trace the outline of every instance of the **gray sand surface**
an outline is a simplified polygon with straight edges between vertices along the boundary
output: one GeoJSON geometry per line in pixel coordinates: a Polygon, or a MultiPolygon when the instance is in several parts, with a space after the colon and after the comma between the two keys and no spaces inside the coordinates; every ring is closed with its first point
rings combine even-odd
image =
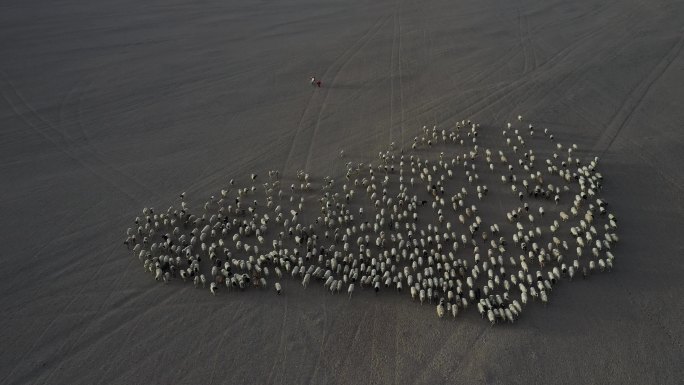
{"type": "Polygon", "coordinates": [[[684,1],[395,0],[167,1],[4,0],[0,7],[0,149],[2,268],[0,272],[0,384],[7,384],[420,383],[682,384],[684,377],[684,267],[683,208],[684,170],[684,1]],[[502,125],[519,114],[553,130],[561,140],[578,143],[586,156],[599,155],[606,180],[603,194],[620,220],[616,269],[611,273],[555,289],[549,307],[533,304],[515,325],[491,327],[472,311],[454,320],[438,320],[432,307],[422,307],[395,294],[362,291],[351,300],[314,288],[304,291],[296,281],[283,281],[287,296],[255,291],[214,297],[189,285],[163,285],[150,278],[122,244],[125,229],[144,206],[167,208],[182,190],[198,205],[230,180],[277,167],[290,174],[303,167],[319,178],[340,168],[336,154],[342,147],[350,159],[369,160],[392,141],[409,144],[422,125],[453,125],[457,119],[470,118],[487,126],[502,125]],[[324,87],[314,91],[307,81],[312,74],[322,77],[324,87]]]}

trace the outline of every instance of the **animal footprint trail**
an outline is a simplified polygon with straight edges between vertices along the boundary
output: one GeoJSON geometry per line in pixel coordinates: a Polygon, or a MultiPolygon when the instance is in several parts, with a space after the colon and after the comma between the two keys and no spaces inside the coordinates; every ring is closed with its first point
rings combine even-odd
{"type": "Polygon", "coordinates": [[[500,127],[485,127],[463,119],[450,127],[422,127],[409,148],[398,148],[392,143],[371,162],[347,162],[343,176],[338,181],[327,175],[319,181],[301,170],[287,184],[278,171],[271,171],[265,176],[251,174],[241,187],[233,180],[194,213],[181,193],[180,202],[161,212],[147,207],[127,230],[124,244],[156,280],[168,284],[175,281],[190,282],[217,295],[256,289],[283,295],[317,286],[344,300],[354,301],[355,290],[374,290],[379,301],[388,290],[398,292],[420,305],[434,306],[439,318],[455,318],[472,306],[491,324],[516,321],[531,302],[549,303],[553,291],[579,276],[585,278],[612,269],[615,261],[613,250],[618,241],[616,216],[608,211],[607,201],[599,196],[604,178],[598,170],[598,157],[584,159],[576,145],[560,144],[547,128],[539,129],[521,117],[500,127]],[[302,289],[280,283],[286,280],[300,281],[302,289]]]}

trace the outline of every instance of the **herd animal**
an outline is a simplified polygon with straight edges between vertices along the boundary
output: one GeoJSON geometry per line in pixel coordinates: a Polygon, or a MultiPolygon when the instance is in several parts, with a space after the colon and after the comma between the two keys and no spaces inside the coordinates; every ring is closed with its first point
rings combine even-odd
{"type": "Polygon", "coordinates": [[[598,170],[599,157],[584,157],[576,145],[564,146],[545,128],[542,135],[535,135],[535,128],[519,115],[516,123],[506,123],[501,130],[462,120],[448,128],[422,127],[409,148],[400,148],[394,142],[368,162],[347,162],[340,176],[325,176],[319,180],[301,169],[289,180],[278,170],[251,174],[241,187],[235,178],[193,212],[186,193],[180,193],[178,202],[162,211],[145,207],[126,232],[124,244],[156,280],[165,284],[189,281],[215,295],[252,289],[266,290],[270,287],[279,295],[295,289],[284,282],[299,281],[302,287],[321,286],[333,296],[345,290],[351,300],[356,289],[370,289],[376,295],[405,295],[422,305],[432,303],[439,318],[456,316],[472,305],[490,324],[516,322],[530,300],[548,304],[552,293],[563,281],[572,281],[579,272],[585,278],[614,268],[618,221],[602,196],[603,176],[598,170]]]}

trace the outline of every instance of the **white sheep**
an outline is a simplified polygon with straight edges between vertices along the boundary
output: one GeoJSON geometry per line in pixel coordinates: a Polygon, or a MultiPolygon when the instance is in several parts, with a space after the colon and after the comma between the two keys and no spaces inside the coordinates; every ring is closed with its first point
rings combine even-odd
{"type": "MultiPolygon", "coordinates": [[[[356,282],[378,292],[382,285],[409,292],[413,300],[419,299],[421,303],[444,297],[437,305],[438,317],[451,312],[453,316],[473,302],[492,323],[517,320],[523,310],[517,300],[510,302],[511,287],[519,287],[521,304],[527,304],[529,294],[545,303],[560,277],[612,269],[617,239],[617,218],[606,210],[606,202],[597,196],[601,189],[602,176],[596,172],[597,160],[580,163],[579,159],[570,157],[574,146],[552,146],[569,150],[567,155],[552,153],[543,167],[536,167],[535,151],[510,124],[502,138],[520,158],[509,162],[502,150],[483,148],[474,140],[480,132],[477,124],[463,120],[454,131],[427,127],[413,140],[419,150],[406,152],[393,146],[381,152],[373,163],[346,162],[346,181],[338,187],[330,177],[323,177],[319,198],[320,210],[309,210],[302,194],[313,195],[311,176],[299,169],[289,191],[283,192],[279,176],[271,171],[261,190],[258,185],[234,187],[234,180],[202,206],[199,214],[192,214],[181,193],[180,208],[157,214],[152,208],[145,208],[133,227],[127,229],[125,244],[155,278],[166,283],[179,273],[184,282],[190,277],[196,286],[207,284],[203,272],[210,272],[210,290],[214,295],[219,285],[224,284],[229,288],[266,287],[266,279],[272,270],[279,281],[284,271],[301,280],[305,289],[312,279],[334,293],[347,284],[350,299],[356,282]],[[489,196],[476,171],[483,165],[491,170],[499,159],[507,170],[500,178],[520,200],[521,207],[507,212],[510,232],[491,223],[472,203],[473,196],[485,203],[489,196]],[[564,194],[575,195],[574,203],[547,224],[551,236],[541,230],[548,206],[542,204],[532,211],[530,200],[540,198],[559,203],[564,194]],[[578,259],[594,256],[591,261],[566,266],[563,259],[572,253],[566,237],[569,231],[575,239],[578,259]],[[457,179],[460,167],[472,186],[449,192],[452,179],[457,179]],[[520,259],[510,254],[508,239],[501,234],[511,234],[514,248],[521,248],[520,259]],[[453,226],[446,211],[450,209],[463,227],[453,226]],[[600,218],[605,223],[603,235],[596,231],[600,218]],[[457,153],[448,153],[442,146],[455,146],[457,153]],[[439,146],[437,153],[431,153],[428,146],[439,146]],[[564,222],[573,222],[566,233],[564,222]],[[359,194],[369,200],[359,202],[359,194]],[[264,253],[265,245],[273,246],[264,253]]],[[[281,294],[281,281],[274,284],[275,292],[281,294]]],[[[252,173],[250,183],[258,178],[252,173]]]]}
{"type": "Polygon", "coordinates": [[[444,305],[441,302],[437,305],[436,310],[437,314],[439,318],[443,318],[443,317],[445,313],[445,309],[444,305]]]}

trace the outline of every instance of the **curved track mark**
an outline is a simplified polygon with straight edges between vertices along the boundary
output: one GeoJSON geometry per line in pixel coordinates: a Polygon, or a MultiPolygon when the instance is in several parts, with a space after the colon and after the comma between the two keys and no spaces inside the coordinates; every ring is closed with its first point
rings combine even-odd
{"type": "Polygon", "coordinates": [[[668,51],[661,60],[647,76],[639,83],[624,101],[594,146],[594,150],[601,150],[603,155],[607,152],[624,127],[630,123],[634,113],[641,105],[655,83],[667,70],[675,59],[679,54],[684,44],[684,35],[682,35],[668,51]]]}
{"type": "Polygon", "coordinates": [[[114,175],[104,172],[84,160],[82,156],[78,156],[70,146],[60,142],[65,140],[64,134],[55,129],[51,129],[51,124],[35,113],[35,111],[25,102],[4,72],[0,71],[1,77],[13,92],[3,92],[3,96],[15,114],[23,120],[26,125],[53,145],[61,152],[69,158],[85,168],[97,177],[106,182],[134,201],[145,201],[133,191],[123,187],[114,181],[114,175]],[[29,110],[25,114],[19,109],[18,105],[22,105],[29,110]],[[52,131],[58,134],[61,138],[52,136],[48,131],[52,131]]]}
{"type": "Polygon", "coordinates": [[[287,356],[286,335],[287,319],[288,305],[288,301],[289,300],[285,299],[283,314],[280,333],[279,340],[279,344],[276,350],[276,355],[273,361],[273,365],[269,374],[267,383],[271,384],[275,383],[275,377],[274,377],[277,366],[285,367],[286,363],[287,356]]]}
{"type": "MultiPolygon", "coordinates": [[[[13,368],[2,381],[0,384],[5,384],[9,379],[22,364],[26,362],[27,358],[31,356],[35,349],[39,347],[40,343],[58,319],[69,310],[69,309],[80,297],[83,292],[88,286],[83,284],[80,289],[65,306],[62,307],[58,314],[54,316],[47,326],[42,329],[42,331],[35,340],[32,346],[22,356],[17,362],[13,368]]],[[[94,276],[99,276],[100,271],[104,268],[105,264],[101,264],[94,276]]],[[[110,256],[119,245],[114,245],[111,249],[108,256],[110,256]]]]}
{"type": "MultiPolygon", "coordinates": [[[[337,65],[331,66],[330,68],[334,69],[334,75],[330,83],[331,87],[336,82],[339,75],[346,66],[367,44],[382,28],[389,18],[388,16],[380,19],[372,28],[349,49],[340,58],[344,60],[337,65]]],[[[311,158],[314,147],[315,139],[319,130],[322,116],[325,109],[330,92],[330,88],[325,88],[325,95],[319,108],[317,118],[313,126],[313,131],[310,138],[306,160],[304,165],[307,172],[310,168],[311,158]]]]}
{"type": "MultiPolygon", "coordinates": [[[[597,29],[587,31],[571,43],[558,51],[540,65],[534,70],[504,85],[496,91],[474,100],[463,109],[459,110],[459,115],[466,115],[469,109],[484,104],[485,105],[475,112],[471,112],[471,115],[490,107],[491,102],[486,103],[491,100],[495,102],[504,98],[516,91],[529,82],[535,80],[543,74],[551,70],[561,63],[575,52],[582,47],[593,37],[598,33],[606,29],[613,24],[609,23],[604,23],[597,29]]],[[[422,114],[428,113],[448,101],[447,96],[438,98],[439,102],[434,104],[426,110],[419,112],[422,114]]],[[[441,121],[447,121],[457,115],[455,114],[449,114],[441,121]]],[[[607,8],[607,6],[592,13],[592,15],[596,15],[607,8]]]]}

